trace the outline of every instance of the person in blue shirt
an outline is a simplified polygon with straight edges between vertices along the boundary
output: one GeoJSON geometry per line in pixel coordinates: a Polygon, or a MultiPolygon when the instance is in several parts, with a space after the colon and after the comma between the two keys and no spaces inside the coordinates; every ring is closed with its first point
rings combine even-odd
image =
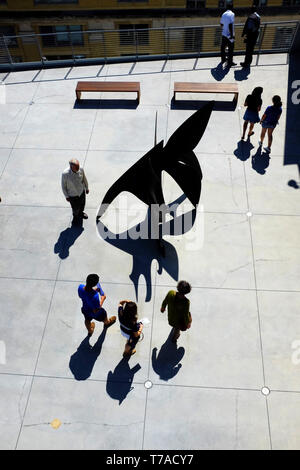
{"type": "Polygon", "coordinates": [[[280,96],[276,95],[272,98],[273,105],[268,107],[265,111],[264,115],[262,117],[260,122],[262,127],[261,135],[259,145],[262,146],[263,142],[266,132],[268,132],[268,146],[264,148],[269,154],[271,151],[271,147],[273,139],[273,132],[279,121],[279,119],[282,113],[282,104],[280,96]]]}
{"type": "Polygon", "coordinates": [[[91,321],[94,319],[104,323],[104,328],[107,328],[113,324],[116,320],[116,316],[109,317],[108,319],[106,310],[102,306],[106,298],[106,296],[100,285],[99,280],[99,276],[96,274],[88,274],[86,281],[86,285],[80,284],[78,288],[78,294],[82,301],[82,308],[81,310],[85,318],[85,325],[87,329],[90,336],[93,334],[95,327],[95,323],[91,321]]]}

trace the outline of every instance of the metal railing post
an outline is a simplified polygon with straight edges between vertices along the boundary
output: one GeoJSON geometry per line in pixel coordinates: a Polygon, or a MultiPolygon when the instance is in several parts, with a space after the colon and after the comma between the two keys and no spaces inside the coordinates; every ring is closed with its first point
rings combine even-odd
{"type": "Polygon", "coordinates": [[[104,31],[102,31],[103,43],[103,49],[105,62],[107,62],[107,56],[106,47],[106,43],[104,31]]]}
{"type": "Polygon", "coordinates": [[[44,65],[44,59],[42,54],[42,50],[41,49],[39,40],[37,35],[35,35],[35,39],[37,46],[37,48],[39,52],[42,64],[44,65]]]}
{"type": "Polygon", "coordinates": [[[257,55],[256,62],[256,67],[258,64],[259,59],[261,52],[261,48],[262,42],[264,38],[267,25],[267,23],[265,23],[264,26],[260,39],[259,44],[257,55]]]}
{"type": "Polygon", "coordinates": [[[138,51],[137,36],[137,32],[135,28],[134,29],[134,37],[135,47],[136,61],[138,57],[138,51]]]}
{"type": "Polygon", "coordinates": [[[169,50],[170,34],[170,28],[167,28],[167,58],[169,58],[169,50]]]}
{"type": "Polygon", "coordinates": [[[2,39],[4,47],[4,48],[6,51],[8,58],[10,62],[10,64],[13,64],[12,58],[9,50],[6,43],[5,37],[2,33],[2,39]]]}
{"type": "Polygon", "coordinates": [[[74,66],[76,63],[74,51],[74,49],[72,41],[72,34],[69,30],[68,35],[70,44],[72,51],[72,55],[74,66]]]}

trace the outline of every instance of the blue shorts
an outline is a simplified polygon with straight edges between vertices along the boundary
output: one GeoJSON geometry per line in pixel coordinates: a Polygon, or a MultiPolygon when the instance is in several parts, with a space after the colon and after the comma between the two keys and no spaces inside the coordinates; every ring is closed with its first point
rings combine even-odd
{"type": "Polygon", "coordinates": [[[258,112],[247,109],[244,115],[243,119],[252,123],[256,123],[260,122],[260,120],[258,112]]]}
{"type": "Polygon", "coordinates": [[[85,312],[81,308],[82,313],[87,321],[96,320],[100,322],[104,322],[105,321],[107,317],[107,313],[105,309],[103,308],[101,308],[99,312],[95,313],[85,312]]]}
{"type": "Polygon", "coordinates": [[[264,121],[261,123],[262,127],[262,128],[266,128],[266,129],[270,128],[271,129],[275,129],[275,128],[277,124],[270,124],[264,121]]]}

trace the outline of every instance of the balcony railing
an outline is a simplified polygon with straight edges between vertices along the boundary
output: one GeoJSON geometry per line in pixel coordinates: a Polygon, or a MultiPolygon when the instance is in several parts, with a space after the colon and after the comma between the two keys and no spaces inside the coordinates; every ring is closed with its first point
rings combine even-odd
{"type": "MultiPolygon", "coordinates": [[[[109,62],[127,62],[131,61],[213,56],[219,56],[221,37],[221,29],[219,25],[204,25],[196,27],[143,28],[112,30],[99,30],[42,34],[35,34],[12,36],[0,36],[0,70],[7,70],[37,67],[53,67],[69,65],[98,64],[109,62]]],[[[255,50],[258,58],[260,54],[271,53],[289,53],[300,24],[299,21],[263,22],[255,50]]],[[[235,55],[242,55],[245,50],[245,45],[242,36],[243,24],[236,24],[235,29],[235,55]]]]}

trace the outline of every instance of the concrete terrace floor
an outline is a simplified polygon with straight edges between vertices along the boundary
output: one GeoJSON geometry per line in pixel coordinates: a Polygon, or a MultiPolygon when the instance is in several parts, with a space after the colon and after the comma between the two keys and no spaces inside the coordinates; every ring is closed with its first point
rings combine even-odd
{"type": "MultiPolygon", "coordinates": [[[[262,56],[247,78],[237,66],[225,76],[217,68],[218,58],[99,66],[20,72],[1,76],[6,85],[6,103],[0,105],[0,251],[0,291],[1,305],[0,328],[0,449],[300,449],[300,401],[300,318],[299,314],[300,192],[287,183],[298,178],[297,166],[283,166],[288,68],[286,55],[262,56]],[[153,146],[156,111],[158,126],[157,139],[167,140],[177,127],[195,111],[182,104],[174,108],[170,106],[174,81],[216,81],[238,82],[240,89],[239,103],[235,110],[214,110],[204,136],[195,151],[203,170],[203,186],[195,232],[168,238],[167,259],[152,260],[141,250],[126,252],[101,239],[96,232],[95,216],[103,196],[114,181],[153,146]],[[119,299],[136,299],[134,286],[129,277],[134,259],[138,266],[148,273],[148,284],[141,276],[138,288],[139,317],[145,318],[144,339],[137,347],[137,353],[128,361],[121,360],[124,342],[116,323],[104,336],[100,323],[88,343],[76,287],[92,272],[98,272],[107,297],[105,309],[115,315],[119,299]],[[249,144],[240,142],[245,96],[259,85],[264,87],[263,108],[270,103],[274,93],[283,96],[284,110],[280,125],[275,131],[271,159],[264,153],[258,157],[259,124],[249,144]],[[90,186],[86,209],[89,216],[81,231],[71,231],[71,211],[60,189],[61,174],[71,157],[77,157],[85,168],[90,186]],[[160,305],[167,291],[176,286],[177,279],[187,279],[192,285],[191,299],[192,328],[181,336],[176,347],[167,340],[170,330],[166,317],[160,311],[160,305]],[[75,106],[75,87],[78,78],[89,80],[132,80],[141,82],[141,104],[137,107],[130,105],[133,95],[106,94],[100,102],[100,95],[82,95],[89,100],[75,106]],[[272,392],[266,397],[261,390],[266,386],[272,392]],[[56,418],[62,424],[56,429],[51,424],[56,418]],[[154,386],[148,389],[143,385],[150,380],[154,386]],[[151,299],[145,303],[147,291],[151,299]]],[[[182,194],[170,176],[164,175],[164,190],[169,202],[182,194]]],[[[132,208],[136,201],[131,197],[123,211],[131,224],[139,222],[132,208]]],[[[210,96],[181,97],[185,99],[215,99],[210,96]]],[[[107,217],[112,222],[115,205],[107,217]]]]}

